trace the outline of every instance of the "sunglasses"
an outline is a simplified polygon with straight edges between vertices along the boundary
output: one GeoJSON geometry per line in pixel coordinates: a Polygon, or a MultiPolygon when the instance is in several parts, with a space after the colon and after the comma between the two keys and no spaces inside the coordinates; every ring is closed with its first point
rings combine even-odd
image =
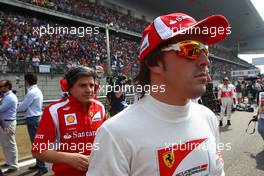
{"type": "Polygon", "coordinates": [[[192,40],[185,40],[187,41],[183,41],[173,44],[172,44],[167,47],[162,49],[161,51],[174,51],[181,57],[187,58],[190,59],[195,60],[199,58],[202,52],[208,57],[209,53],[208,46],[198,41],[192,40]]]}

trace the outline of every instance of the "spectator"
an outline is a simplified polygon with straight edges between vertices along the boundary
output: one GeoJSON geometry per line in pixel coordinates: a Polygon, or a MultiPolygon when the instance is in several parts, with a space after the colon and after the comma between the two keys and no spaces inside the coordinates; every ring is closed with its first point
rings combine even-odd
{"type": "MultiPolygon", "coordinates": [[[[31,143],[33,143],[35,137],[39,122],[40,116],[42,115],[43,99],[43,95],[41,91],[38,87],[37,84],[37,80],[38,80],[36,75],[32,73],[28,73],[24,76],[25,82],[25,84],[27,88],[27,93],[24,100],[21,103],[18,108],[18,112],[25,112],[27,128],[31,143]]],[[[31,170],[38,170],[37,176],[38,175],[42,175],[48,172],[47,167],[46,167],[44,162],[40,160],[37,160],[35,166],[32,166],[28,168],[31,170]]]]}
{"type": "Polygon", "coordinates": [[[236,87],[237,97],[238,103],[239,105],[242,101],[242,86],[240,81],[238,81],[236,87]]]}
{"type": "Polygon", "coordinates": [[[1,81],[0,82],[0,91],[3,95],[3,99],[1,104],[0,105],[0,119],[2,119],[5,123],[7,129],[8,127],[9,131],[10,132],[6,133],[5,133],[1,127],[0,130],[0,143],[1,143],[4,155],[8,169],[5,173],[10,173],[14,172],[18,170],[18,152],[15,138],[16,122],[16,113],[18,101],[16,96],[12,91],[12,85],[10,81],[8,80],[3,80],[1,81]]]}
{"type": "Polygon", "coordinates": [[[108,103],[110,106],[110,113],[111,117],[115,115],[120,112],[128,106],[126,102],[126,93],[123,89],[125,88],[126,81],[126,77],[124,76],[118,76],[117,80],[114,85],[113,87],[112,85],[112,91],[107,94],[107,99],[108,103]]]}

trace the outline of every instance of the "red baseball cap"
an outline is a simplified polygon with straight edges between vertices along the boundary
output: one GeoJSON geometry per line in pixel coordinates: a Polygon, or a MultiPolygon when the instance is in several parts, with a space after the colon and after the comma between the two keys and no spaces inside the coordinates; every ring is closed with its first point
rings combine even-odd
{"type": "Polygon", "coordinates": [[[227,37],[227,35],[231,33],[228,20],[224,16],[220,15],[213,15],[206,18],[198,22],[190,16],[183,13],[172,13],[167,15],[157,17],[154,21],[152,21],[150,25],[144,29],[141,40],[140,49],[140,53],[138,59],[141,63],[144,59],[144,58],[161,44],[174,41],[184,36],[190,36],[190,39],[194,39],[196,37],[203,40],[203,44],[209,45],[217,43],[227,37]]]}

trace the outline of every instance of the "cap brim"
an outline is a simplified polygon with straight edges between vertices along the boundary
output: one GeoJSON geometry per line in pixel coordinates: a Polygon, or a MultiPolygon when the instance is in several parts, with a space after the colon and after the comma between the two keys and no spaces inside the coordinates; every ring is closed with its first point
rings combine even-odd
{"type": "Polygon", "coordinates": [[[173,35],[173,39],[175,39],[179,37],[188,36],[188,37],[191,36],[199,38],[201,38],[205,44],[209,44],[208,45],[217,43],[221,41],[226,38],[229,33],[231,32],[229,28],[229,23],[227,19],[224,16],[220,15],[212,15],[205,19],[198,22],[197,23],[186,28],[184,30],[178,31],[173,35]],[[199,28],[200,30],[197,29],[199,28]]]}

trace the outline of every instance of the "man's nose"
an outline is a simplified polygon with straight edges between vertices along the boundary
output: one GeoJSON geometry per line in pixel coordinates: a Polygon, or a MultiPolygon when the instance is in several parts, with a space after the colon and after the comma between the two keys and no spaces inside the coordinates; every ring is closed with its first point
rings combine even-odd
{"type": "Polygon", "coordinates": [[[204,52],[202,52],[197,60],[197,63],[199,67],[201,67],[208,66],[210,62],[208,56],[206,56],[204,52]]]}
{"type": "Polygon", "coordinates": [[[87,86],[87,89],[86,90],[90,92],[93,92],[94,91],[94,87],[92,86],[87,86]]]}

